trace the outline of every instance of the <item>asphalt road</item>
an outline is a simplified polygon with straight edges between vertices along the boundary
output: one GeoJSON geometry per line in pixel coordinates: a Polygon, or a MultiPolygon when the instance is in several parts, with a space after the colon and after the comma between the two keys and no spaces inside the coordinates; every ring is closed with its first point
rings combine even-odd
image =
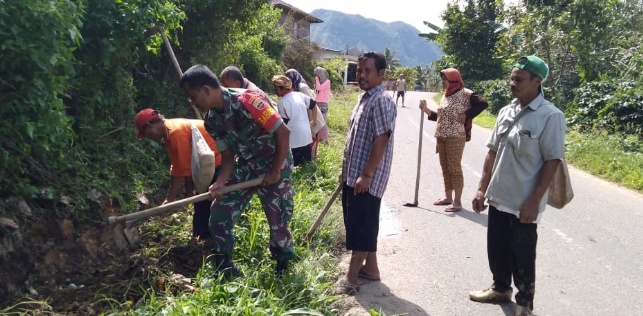
{"type": "MultiPolygon", "coordinates": [[[[435,153],[434,122],[424,121],[420,182],[419,208],[403,207],[404,202],[413,202],[415,188],[420,116],[419,99],[429,99],[429,106],[434,109],[433,94],[407,91],[406,108],[398,108],[395,136],[395,149],[391,178],[383,200],[385,207],[382,212],[380,239],[378,250],[382,282],[362,282],[361,291],[353,298],[355,307],[346,314],[361,315],[371,308],[389,315],[513,315],[515,304],[491,305],[472,302],[468,299],[468,291],[487,288],[492,282],[486,256],[486,235],[487,213],[477,214],[471,211],[471,201],[476,190],[486,152],[485,143],[490,131],[474,125],[472,140],[466,144],[462,163],[465,180],[463,199],[465,210],[454,214],[444,212],[444,206],[433,206],[431,202],[443,196],[443,184],[438,158],[435,153]]],[[[643,231],[637,227],[642,223],[643,209],[643,195],[617,186],[570,167],[570,174],[576,197],[563,211],[548,207],[538,228],[537,273],[535,307],[535,315],[643,315],[643,231]]]]}

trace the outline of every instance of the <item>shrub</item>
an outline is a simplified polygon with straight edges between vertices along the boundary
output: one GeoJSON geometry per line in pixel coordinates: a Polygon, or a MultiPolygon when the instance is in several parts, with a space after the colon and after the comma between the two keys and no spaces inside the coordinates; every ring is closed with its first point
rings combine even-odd
{"type": "Polygon", "coordinates": [[[503,107],[508,104],[512,99],[509,80],[503,79],[498,79],[496,80],[491,80],[478,82],[475,86],[473,86],[474,91],[482,95],[489,104],[488,111],[495,115],[503,107]]]}
{"type": "Polygon", "coordinates": [[[570,124],[581,129],[588,129],[597,128],[609,131],[617,131],[626,134],[639,135],[640,138],[643,137],[643,93],[643,87],[639,86],[632,82],[597,81],[588,83],[583,85],[576,90],[576,95],[574,106],[567,110],[570,115],[570,124]]]}
{"type": "Polygon", "coordinates": [[[32,197],[38,192],[36,187],[53,181],[56,177],[51,171],[66,163],[68,149],[72,142],[71,119],[66,115],[62,97],[68,85],[67,81],[74,73],[72,52],[80,44],[81,10],[76,1],[66,0],[1,1],[0,4],[0,82],[0,128],[3,132],[0,138],[0,184],[1,192],[32,197]]]}
{"type": "Polygon", "coordinates": [[[346,70],[347,62],[340,57],[335,57],[329,60],[325,60],[319,63],[319,67],[320,66],[326,69],[329,75],[331,82],[331,91],[344,91],[343,77],[341,76],[346,70]]]}

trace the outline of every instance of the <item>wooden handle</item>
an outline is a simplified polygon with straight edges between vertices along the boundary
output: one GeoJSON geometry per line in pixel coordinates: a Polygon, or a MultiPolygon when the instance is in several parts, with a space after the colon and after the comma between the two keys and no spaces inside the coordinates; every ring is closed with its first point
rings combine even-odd
{"type": "Polygon", "coordinates": [[[415,187],[414,204],[417,205],[418,203],[419,186],[420,182],[421,160],[422,149],[423,131],[424,115],[424,111],[420,109],[421,115],[420,121],[419,136],[418,150],[417,165],[416,182],[415,187]]]}
{"type": "MultiPolygon", "coordinates": [[[[160,34],[173,63],[179,77],[179,79],[182,77],[183,73],[176,57],[174,53],[171,45],[164,31],[164,27],[160,27],[160,34]]],[[[190,104],[190,106],[193,110],[197,119],[202,119],[201,113],[198,110],[193,104],[190,104]]]]}
{"type": "Polygon", "coordinates": [[[179,76],[180,77],[182,77],[183,73],[178,62],[171,46],[167,37],[164,32],[164,28],[162,26],[160,29],[160,34],[168,52],[176,69],[179,76]]]}
{"type": "Polygon", "coordinates": [[[323,209],[317,217],[315,221],[308,231],[305,237],[305,240],[310,240],[310,239],[323,220],[327,213],[341,191],[344,184],[340,183],[335,190],[327,202],[323,209]]]}
{"type": "MultiPolygon", "coordinates": [[[[201,194],[184,199],[168,203],[160,206],[137,212],[118,216],[110,216],[108,219],[109,224],[113,224],[117,222],[130,221],[135,221],[149,217],[179,207],[189,204],[191,204],[209,199],[209,192],[201,194]]],[[[230,192],[248,188],[260,185],[262,183],[265,176],[263,175],[255,179],[235,184],[221,188],[217,192],[222,195],[230,192]]]]}

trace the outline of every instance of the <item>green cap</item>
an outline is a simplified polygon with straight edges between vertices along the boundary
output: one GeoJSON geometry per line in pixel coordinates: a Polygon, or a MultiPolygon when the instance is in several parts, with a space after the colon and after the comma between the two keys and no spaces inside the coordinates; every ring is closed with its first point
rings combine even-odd
{"type": "Polygon", "coordinates": [[[534,55],[524,56],[519,58],[514,67],[520,69],[525,70],[536,76],[540,77],[542,81],[545,81],[548,75],[549,69],[547,64],[540,58],[534,55]]]}

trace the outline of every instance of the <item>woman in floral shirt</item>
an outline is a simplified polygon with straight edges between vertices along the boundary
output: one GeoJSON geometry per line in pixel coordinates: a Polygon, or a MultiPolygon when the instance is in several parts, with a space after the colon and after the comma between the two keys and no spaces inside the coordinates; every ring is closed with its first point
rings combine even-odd
{"type": "Polygon", "coordinates": [[[484,110],[489,104],[479,95],[470,90],[465,88],[462,78],[458,70],[454,68],[449,68],[441,71],[442,86],[445,93],[441,100],[436,112],[429,109],[425,100],[420,100],[420,108],[428,115],[428,119],[437,123],[435,135],[436,139],[436,150],[438,154],[443,175],[445,188],[445,198],[436,200],[433,205],[448,205],[445,212],[456,212],[462,209],[461,197],[464,183],[461,161],[465,144],[470,138],[472,119],[484,110]]]}

